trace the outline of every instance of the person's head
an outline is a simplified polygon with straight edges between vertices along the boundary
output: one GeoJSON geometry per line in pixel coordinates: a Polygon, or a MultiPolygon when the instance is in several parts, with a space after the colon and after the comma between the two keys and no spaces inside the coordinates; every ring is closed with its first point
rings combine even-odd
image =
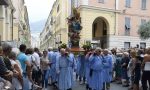
{"type": "Polygon", "coordinates": [[[146,54],[150,54],[150,47],[146,49],[146,54]]]}
{"type": "Polygon", "coordinates": [[[95,51],[96,55],[100,55],[101,53],[101,49],[100,48],[96,48],[95,51]]]}
{"type": "Polygon", "coordinates": [[[39,53],[39,49],[38,48],[34,48],[34,52],[35,52],[39,53]]]}
{"type": "Polygon", "coordinates": [[[3,53],[5,56],[8,56],[9,54],[12,50],[12,48],[9,44],[5,43],[2,45],[3,53]]]}
{"type": "Polygon", "coordinates": [[[109,51],[106,49],[104,49],[103,52],[104,55],[108,55],[109,51]]]}
{"type": "Polygon", "coordinates": [[[10,52],[9,56],[8,54],[9,59],[16,60],[16,56],[17,57],[15,52],[10,52]]]}
{"type": "Polygon", "coordinates": [[[53,50],[52,46],[51,48],[50,46],[48,49],[49,52],[53,50]]]}
{"type": "Polygon", "coordinates": [[[33,54],[34,51],[33,48],[27,48],[26,51],[26,55],[31,54],[29,55],[33,54]]]}
{"type": "Polygon", "coordinates": [[[131,50],[130,53],[131,57],[134,58],[135,58],[137,53],[136,52],[135,50],[131,50]]]}
{"type": "Polygon", "coordinates": [[[60,51],[61,54],[64,55],[65,55],[66,52],[64,48],[61,48],[60,51]]]}
{"type": "Polygon", "coordinates": [[[66,48],[66,52],[71,52],[71,49],[70,48],[66,48]]]}
{"type": "Polygon", "coordinates": [[[19,48],[20,52],[24,52],[25,53],[26,52],[26,48],[27,48],[25,44],[21,44],[19,48]]]}
{"type": "Polygon", "coordinates": [[[4,54],[3,53],[3,50],[1,45],[0,47],[0,55],[4,54]]]}
{"type": "Polygon", "coordinates": [[[12,51],[16,53],[17,56],[20,52],[18,48],[12,48],[12,51]]]}
{"type": "Polygon", "coordinates": [[[45,49],[43,52],[43,56],[46,57],[48,53],[45,49]]]}
{"type": "Polygon", "coordinates": [[[129,57],[129,53],[127,52],[125,52],[123,53],[124,57],[129,57]]]}
{"type": "Polygon", "coordinates": [[[116,49],[112,49],[111,51],[113,55],[116,55],[116,49]]]}

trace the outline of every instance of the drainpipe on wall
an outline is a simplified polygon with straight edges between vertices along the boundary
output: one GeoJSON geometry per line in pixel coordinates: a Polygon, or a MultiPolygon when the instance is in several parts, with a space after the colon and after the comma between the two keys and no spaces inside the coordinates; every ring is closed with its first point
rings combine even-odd
{"type": "Polygon", "coordinates": [[[117,18],[116,15],[117,17],[116,13],[117,14],[116,10],[118,9],[117,2],[118,4],[118,0],[115,0],[115,29],[114,35],[116,35],[116,31],[117,27],[116,23],[117,19],[116,21],[117,18]]]}
{"type": "Polygon", "coordinates": [[[13,40],[13,15],[14,17],[13,12],[14,10],[12,8],[11,12],[12,16],[12,42],[13,40]]]}

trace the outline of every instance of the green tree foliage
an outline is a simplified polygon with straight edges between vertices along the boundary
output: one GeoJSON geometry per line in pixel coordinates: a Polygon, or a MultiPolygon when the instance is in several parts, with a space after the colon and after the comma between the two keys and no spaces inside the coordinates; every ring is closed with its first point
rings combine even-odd
{"type": "Polygon", "coordinates": [[[61,48],[67,48],[67,44],[63,43],[58,47],[61,48]]]}
{"type": "Polygon", "coordinates": [[[138,33],[141,39],[149,39],[150,37],[150,21],[147,22],[141,25],[140,26],[138,30],[138,33]]]}

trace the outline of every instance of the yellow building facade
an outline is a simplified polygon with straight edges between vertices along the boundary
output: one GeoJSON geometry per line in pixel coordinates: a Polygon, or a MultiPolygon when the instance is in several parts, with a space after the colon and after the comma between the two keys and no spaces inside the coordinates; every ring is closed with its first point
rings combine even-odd
{"type": "Polygon", "coordinates": [[[80,36],[81,34],[80,47],[82,47],[82,45],[89,41],[90,42],[94,44],[95,44],[100,47],[105,48],[109,47],[109,44],[107,43],[109,36],[107,35],[114,35],[115,31],[115,12],[117,11],[107,9],[99,8],[100,7],[95,7],[83,5],[82,4],[79,8],[82,22],[82,25],[83,29],[81,31],[80,36]]]}
{"type": "Polygon", "coordinates": [[[31,39],[29,38],[31,38],[29,22],[28,15],[27,7],[23,4],[25,4],[24,0],[2,0],[2,2],[0,2],[0,41],[5,42],[11,43],[12,47],[17,47],[21,44],[27,44],[25,45],[29,46],[31,45],[30,41],[31,39]]]}
{"type": "Polygon", "coordinates": [[[81,29],[80,36],[79,47],[81,47],[85,44],[87,43],[91,43],[93,48],[97,47],[106,48],[111,48],[109,49],[116,48],[116,47],[121,49],[122,48],[127,49],[131,47],[135,47],[138,45],[142,48],[144,48],[150,45],[149,40],[144,40],[140,39],[139,35],[137,34],[139,26],[143,23],[141,22],[147,22],[150,18],[150,14],[149,16],[150,10],[149,5],[150,1],[140,0],[140,2],[136,2],[131,0],[109,0],[111,1],[105,0],[56,0],[50,13],[51,18],[49,18],[52,23],[50,29],[52,34],[50,38],[47,42],[48,42],[47,47],[51,46],[53,47],[57,47],[60,45],[59,41],[62,41],[62,43],[66,43],[68,46],[72,46],[70,44],[70,40],[68,34],[68,24],[66,18],[71,16],[73,12],[71,7],[75,7],[80,12],[82,31],[81,29]]]}
{"type": "Polygon", "coordinates": [[[2,0],[2,2],[0,4],[0,41],[3,41],[1,42],[5,41],[9,42],[12,41],[13,37],[12,38],[13,24],[13,14],[15,11],[15,9],[11,1],[12,0],[9,0],[5,1],[7,0],[2,0]]]}
{"type": "Polygon", "coordinates": [[[68,31],[67,16],[68,18],[70,11],[71,13],[70,4],[67,4],[71,1],[69,0],[56,0],[53,5],[52,10],[51,10],[48,18],[44,28],[40,35],[40,47],[42,50],[47,48],[50,47],[57,47],[62,43],[68,43],[68,31]]]}

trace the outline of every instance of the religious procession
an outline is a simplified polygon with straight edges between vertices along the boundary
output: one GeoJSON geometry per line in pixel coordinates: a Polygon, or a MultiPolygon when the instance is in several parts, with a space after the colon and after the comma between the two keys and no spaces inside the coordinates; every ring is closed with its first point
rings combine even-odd
{"type": "MultiPolygon", "coordinates": [[[[122,87],[128,87],[128,90],[149,90],[150,78],[150,48],[144,49],[132,48],[126,51],[125,50],[113,49],[112,50],[96,48],[97,49],[90,49],[86,50],[76,53],[77,52],[72,52],[70,48],[58,48],[58,49],[50,47],[47,50],[41,51],[37,48],[28,48],[22,43],[19,48],[12,48],[9,44],[5,43],[0,47],[0,90],[71,90],[78,81],[82,85],[86,85],[85,90],[111,90],[111,83],[116,83],[122,85],[122,87]],[[50,86],[54,89],[50,89],[49,87],[50,86]]],[[[76,90],[78,89],[73,89],[76,90]]]]}

